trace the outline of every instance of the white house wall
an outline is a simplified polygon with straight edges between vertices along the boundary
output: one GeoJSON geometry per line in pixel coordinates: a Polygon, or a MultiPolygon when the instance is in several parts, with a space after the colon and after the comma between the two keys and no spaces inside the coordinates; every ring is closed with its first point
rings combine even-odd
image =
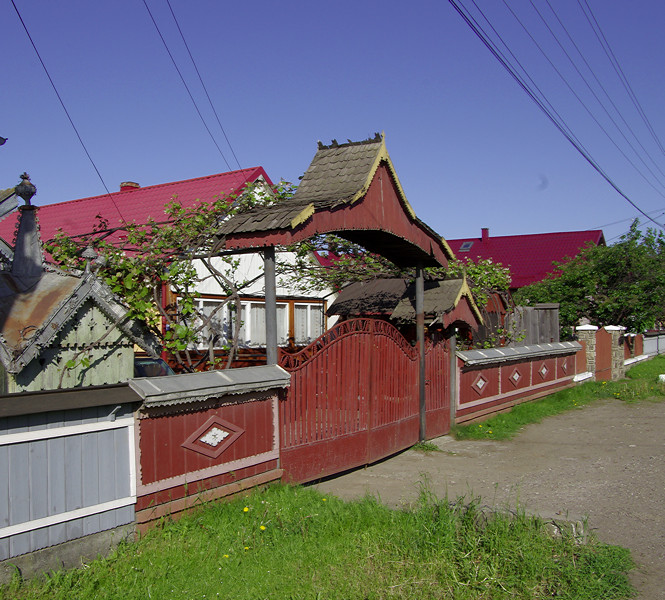
{"type": "MultiPolygon", "coordinates": [[[[248,296],[263,297],[265,293],[265,286],[263,276],[264,264],[259,252],[251,254],[240,254],[232,257],[233,261],[238,261],[238,267],[231,274],[231,267],[220,258],[212,258],[212,265],[225,275],[230,274],[229,278],[236,282],[245,281],[252,281],[254,282],[240,290],[241,295],[248,296]]],[[[331,290],[318,291],[304,291],[296,285],[284,285],[284,277],[278,276],[277,287],[277,297],[282,297],[311,299],[325,299],[330,303],[334,297],[331,290]]],[[[203,294],[220,295],[226,294],[212,277],[202,261],[196,261],[195,264],[199,277],[204,280],[199,284],[199,292],[203,294]]],[[[278,264],[282,263],[295,264],[295,254],[291,252],[282,252],[277,255],[278,264]]]]}
{"type": "MultiPolygon", "coordinates": [[[[260,252],[249,254],[241,254],[230,257],[236,268],[220,258],[212,258],[213,267],[223,273],[236,284],[245,281],[250,283],[238,290],[243,298],[243,324],[240,337],[241,346],[265,346],[265,332],[258,329],[265,329],[264,318],[258,311],[263,311],[265,291],[264,272],[264,263],[260,252]]],[[[324,310],[333,300],[336,295],[327,290],[316,292],[301,289],[294,278],[294,285],[284,285],[285,277],[278,277],[277,293],[278,307],[278,344],[286,345],[289,328],[289,312],[285,303],[287,299],[297,302],[295,310],[314,310],[314,304],[308,304],[308,301],[319,304],[325,301],[324,310]]],[[[214,308],[215,296],[222,298],[226,296],[226,292],[210,274],[203,261],[195,261],[195,267],[201,280],[198,290],[202,296],[199,300],[198,309],[204,313],[211,310],[208,305],[214,308]]],[[[300,344],[309,343],[324,331],[316,331],[310,322],[307,333],[298,324],[302,322],[302,312],[300,318],[294,314],[292,326],[295,331],[295,343],[300,344]]],[[[227,342],[230,331],[230,315],[226,307],[217,314],[217,330],[224,333],[215,343],[216,347],[220,347],[227,342]]],[[[291,252],[278,253],[278,263],[295,264],[296,254],[291,252]]],[[[327,320],[327,327],[332,326],[337,320],[337,316],[327,320]]]]}

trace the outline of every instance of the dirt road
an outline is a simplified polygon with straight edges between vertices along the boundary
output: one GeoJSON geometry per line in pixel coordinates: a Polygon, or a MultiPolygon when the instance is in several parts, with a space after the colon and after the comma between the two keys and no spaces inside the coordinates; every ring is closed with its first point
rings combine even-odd
{"type": "Polygon", "coordinates": [[[416,499],[420,482],[426,479],[438,497],[481,497],[483,504],[512,508],[518,505],[530,512],[549,518],[576,520],[587,518],[590,527],[600,540],[630,548],[637,567],[630,575],[641,600],[665,600],[665,403],[644,402],[631,404],[608,400],[528,426],[514,440],[506,442],[478,441],[457,441],[447,435],[432,441],[443,451],[426,454],[410,450],[375,465],[317,484],[319,490],[347,499],[373,494],[389,505],[398,505],[416,499]]]}

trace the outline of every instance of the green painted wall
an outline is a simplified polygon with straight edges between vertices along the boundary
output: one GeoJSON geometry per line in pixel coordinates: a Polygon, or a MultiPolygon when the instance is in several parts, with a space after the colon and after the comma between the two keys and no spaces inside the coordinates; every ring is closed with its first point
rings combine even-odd
{"type": "Polygon", "coordinates": [[[50,344],[17,375],[6,374],[5,379],[0,373],[0,389],[4,389],[4,393],[15,393],[19,392],[119,383],[133,377],[134,343],[117,328],[113,328],[113,322],[91,301],[87,301],[50,344]],[[91,344],[95,346],[76,358],[77,352],[91,344]],[[76,360],[76,366],[72,369],[64,369],[69,360],[76,360]],[[84,366],[80,360],[85,357],[89,360],[89,366],[84,366]],[[102,342],[97,341],[111,329],[102,342]],[[62,375],[62,386],[58,385],[62,375]]]}

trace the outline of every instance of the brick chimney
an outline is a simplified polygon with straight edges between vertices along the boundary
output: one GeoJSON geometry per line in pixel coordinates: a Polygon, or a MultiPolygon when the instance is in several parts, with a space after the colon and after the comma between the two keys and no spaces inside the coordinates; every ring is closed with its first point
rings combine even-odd
{"type": "Polygon", "coordinates": [[[129,191],[127,190],[137,189],[141,187],[138,183],[129,181],[125,181],[120,184],[120,191],[129,191]]]}
{"type": "Polygon", "coordinates": [[[488,243],[489,241],[489,228],[482,228],[481,230],[482,238],[481,236],[482,242],[483,243],[488,243]]]}

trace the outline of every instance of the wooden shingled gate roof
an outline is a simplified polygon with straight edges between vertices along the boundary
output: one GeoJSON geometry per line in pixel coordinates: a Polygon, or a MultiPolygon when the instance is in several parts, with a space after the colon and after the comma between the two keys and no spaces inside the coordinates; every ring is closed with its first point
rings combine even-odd
{"type": "Polygon", "coordinates": [[[454,255],[445,240],[418,218],[407,200],[386,149],[384,138],[378,134],[375,138],[361,142],[333,143],[327,146],[321,144],[293,197],[276,206],[257,208],[235,216],[223,224],[218,232],[216,250],[238,250],[290,244],[307,239],[319,234],[333,233],[359,244],[368,250],[384,256],[399,266],[411,266],[421,262],[425,266],[445,266],[454,255]]]}

